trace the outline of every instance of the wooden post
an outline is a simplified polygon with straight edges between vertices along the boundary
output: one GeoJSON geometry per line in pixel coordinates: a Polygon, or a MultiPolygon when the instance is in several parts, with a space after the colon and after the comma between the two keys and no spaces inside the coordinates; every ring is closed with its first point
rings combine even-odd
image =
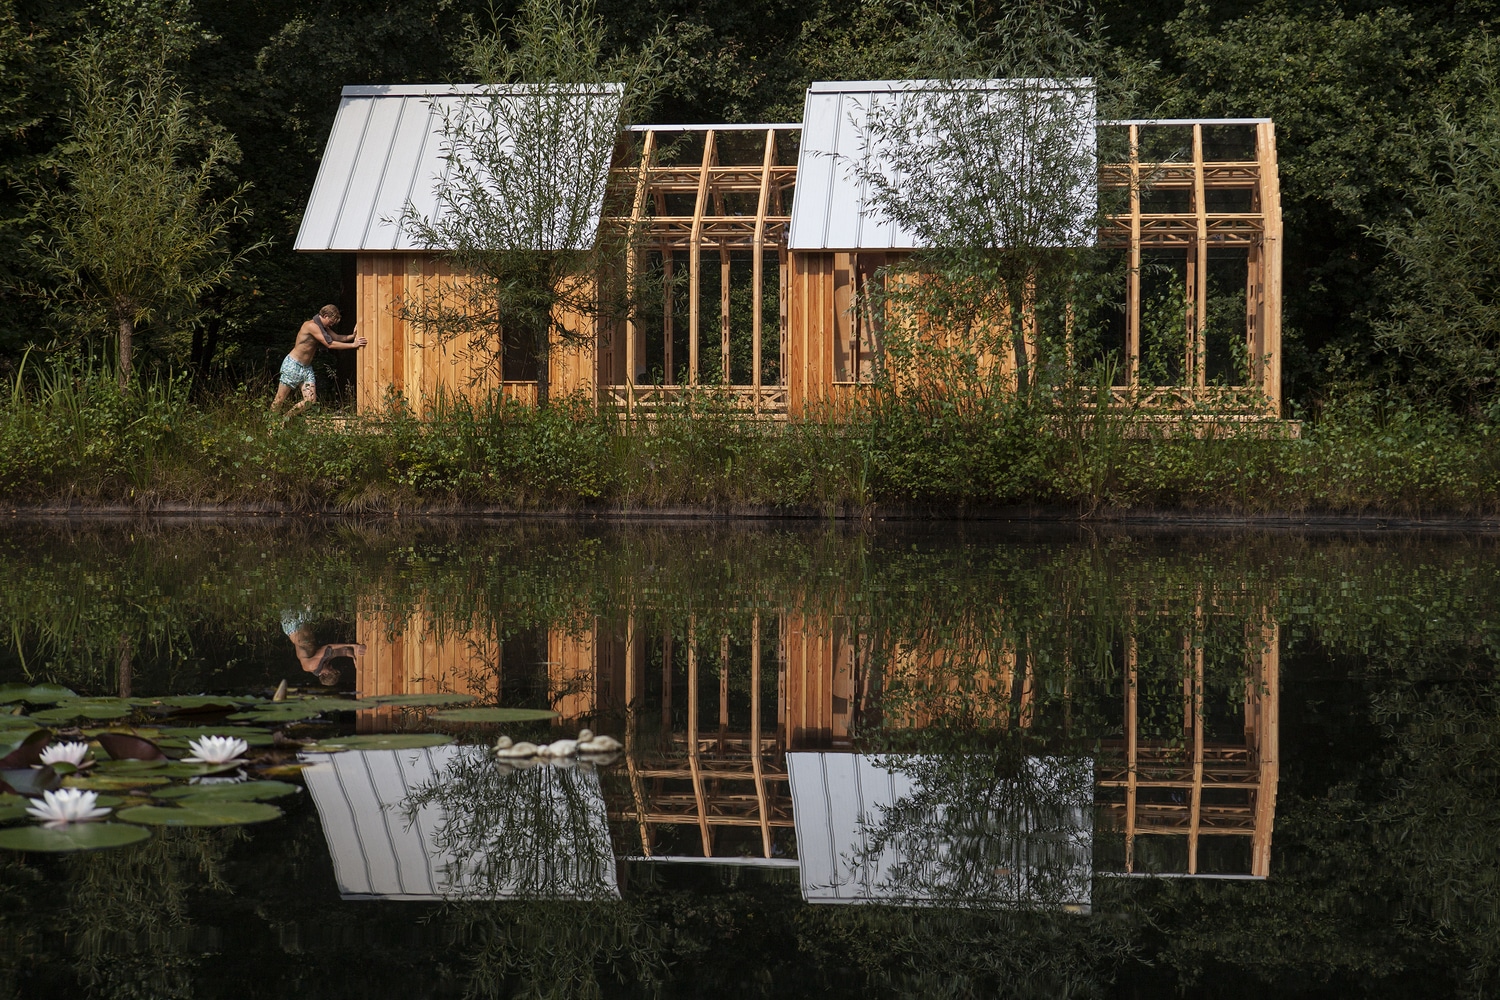
{"type": "Polygon", "coordinates": [[[671,249],[663,249],[663,263],[665,295],[663,309],[664,385],[675,385],[675,377],[673,351],[673,303],[675,297],[673,283],[673,255],[671,249]]]}
{"type": "MultiPolygon", "coordinates": [[[[722,230],[719,243],[720,261],[720,320],[721,342],[721,377],[723,385],[728,386],[732,382],[730,362],[730,295],[732,278],[731,253],[722,230]]],[[[718,184],[711,186],[714,215],[721,220],[728,218],[722,190],[718,184]]],[[[719,166],[716,148],[712,166],[719,166]]]]}
{"type": "Polygon", "coordinates": [[[672,722],[672,682],[673,648],[672,638],[669,625],[663,636],[663,652],[662,705],[661,726],[663,733],[671,732],[672,722]]]}
{"type": "Polygon", "coordinates": [[[1139,126],[1132,124],[1129,128],[1129,153],[1130,187],[1129,196],[1130,226],[1129,269],[1127,280],[1126,380],[1129,387],[1137,386],[1141,343],[1141,202],[1139,148],[1139,126]]]}
{"type": "Polygon", "coordinates": [[[1206,387],[1206,348],[1208,281],[1207,234],[1203,137],[1203,124],[1194,124],[1193,130],[1194,178],[1194,201],[1196,213],[1196,279],[1194,283],[1196,315],[1193,331],[1192,353],[1192,368],[1195,378],[1193,384],[1200,389],[1206,387]]]}
{"type": "Polygon", "coordinates": [[[763,281],[765,221],[769,207],[771,174],[775,158],[775,129],[769,129],[766,133],[766,147],[764,153],[753,244],[752,285],[752,358],[753,412],[758,415],[761,407],[762,365],[762,354],[763,281]]]}
{"type": "Polygon", "coordinates": [[[654,152],[656,133],[648,130],[645,139],[632,208],[632,216],[629,231],[629,242],[626,248],[626,274],[628,305],[626,320],[625,369],[627,396],[627,415],[633,412],[635,397],[635,370],[637,346],[638,309],[636,284],[640,265],[638,244],[641,224],[644,216],[651,162],[654,152]]]}
{"type": "Polygon", "coordinates": [[[1251,672],[1250,682],[1259,688],[1254,693],[1257,707],[1255,743],[1258,772],[1252,845],[1252,874],[1262,877],[1270,876],[1270,857],[1279,771],[1278,758],[1279,736],[1279,625],[1264,613],[1259,629],[1261,644],[1259,655],[1260,670],[1251,672]]]}
{"type": "Polygon", "coordinates": [[[1257,155],[1264,236],[1262,258],[1264,301],[1262,332],[1263,356],[1260,360],[1263,389],[1269,401],[1270,416],[1279,417],[1281,406],[1282,230],[1282,220],[1274,123],[1266,122],[1257,125],[1257,155]]]}
{"type": "Polygon", "coordinates": [[[729,709],[730,638],[727,631],[721,635],[719,658],[719,676],[720,686],[718,739],[720,755],[726,753],[726,742],[728,731],[729,709]]]}
{"type": "Polygon", "coordinates": [[[711,832],[708,825],[705,796],[701,767],[698,734],[698,677],[695,638],[695,616],[689,616],[687,643],[688,697],[688,721],[687,744],[691,778],[704,857],[711,857],[713,853],[711,832]]]}
{"type": "Polygon", "coordinates": [[[1136,824],[1138,767],[1137,732],[1137,648],[1133,634],[1127,641],[1126,657],[1127,661],[1125,706],[1126,764],[1127,762],[1126,792],[1125,868],[1127,872],[1134,872],[1134,847],[1136,824]]]}
{"type": "Polygon", "coordinates": [[[625,734],[625,757],[643,854],[647,857],[652,856],[652,840],[649,826],[646,820],[646,804],[644,786],[639,773],[637,746],[638,714],[640,694],[637,673],[639,666],[634,655],[635,641],[635,621],[633,612],[627,617],[626,640],[625,707],[627,720],[625,734]]]}
{"type": "Polygon", "coordinates": [[[700,306],[699,301],[701,252],[703,221],[706,208],[711,167],[715,157],[715,131],[711,129],[705,133],[705,146],[690,233],[689,268],[690,299],[689,306],[689,361],[688,384],[695,387],[698,383],[700,306]]]}
{"type": "Polygon", "coordinates": [[[763,847],[763,855],[769,859],[772,855],[771,832],[768,813],[768,799],[763,770],[761,738],[761,679],[760,618],[758,613],[752,618],[751,647],[751,759],[763,847]]]}

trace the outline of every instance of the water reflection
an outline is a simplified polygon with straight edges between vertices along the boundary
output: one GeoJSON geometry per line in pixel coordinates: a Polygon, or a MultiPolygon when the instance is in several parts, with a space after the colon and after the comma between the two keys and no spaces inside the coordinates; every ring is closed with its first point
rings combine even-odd
{"type": "MultiPolygon", "coordinates": [[[[807,901],[921,902],[939,900],[1086,908],[1092,875],[1265,878],[1269,875],[1277,780],[1279,629],[1264,608],[1221,608],[1199,597],[1187,615],[1142,608],[1101,634],[1059,614],[1051,631],[1001,638],[974,628],[900,635],[859,616],[792,612],[646,618],[638,606],[620,620],[599,616],[516,637],[493,625],[461,630],[415,616],[393,630],[376,614],[361,615],[359,630],[371,653],[360,661],[358,687],[366,695],[464,690],[503,704],[549,705],[569,725],[622,723],[627,748],[620,765],[597,775],[544,767],[512,777],[478,754],[444,757],[448,785],[437,770],[423,775],[426,800],[450,803],[442,822],[469,830],[464,856],[494,869],[492,894],[572,897],[600,893],[607,860],[798,867],[807,901]],[[568,781],[587,781],[592,805],[577,830],[610,830],[610,845],[571,833],[556,842],[575,845],[577,872],[556,856],[530,866],[521,860],[546,809],[519,823],[516,802],[563,802],[568,781]],[[895,753],[902,745],[939,738],[943,753],[895,753]],[[557,870],[554,884],[532,875],[557,870]]],[[[360,728],[375,731],[400,722],[389,708],[361,712],[360,728]]],[[[387,811],[400,805],[394,785],[367,807],[387,811]]],[[[443,883],[458,894],[479,892],[468,875],[443,883]]],[[[427,867],[454,865],[454,856],[432,848],[427,867]]]]}
{"type": "Polygon", "coordinates": [[[410,900],[595,899],[619,897],[598,775],[591,768],[542,766],[518,770],[497,763],[484,747],[443,746],[415,751],[350,751],[338,754],[307,754],[304,774],[326,837],[341,898],[410,900]]]}

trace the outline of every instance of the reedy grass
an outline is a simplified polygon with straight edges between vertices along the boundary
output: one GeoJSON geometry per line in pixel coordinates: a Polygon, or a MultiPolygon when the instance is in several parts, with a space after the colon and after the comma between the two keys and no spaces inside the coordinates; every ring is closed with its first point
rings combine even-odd
{"type": "Polygon", "coordinates": [[[106,369],[78,361],[22,366],[0,413],[0,497],[14,505],[217,505],[356,512],[434,510],[751,510],[856,514],[883,507],[941,516],[1024,504],[1061,508],[1086,516],[1113,509],[1174,509],[1216,514],[1303,513],[1487,516],[1500,513],[1500,427],[1359,394],[1346,397],[1306,424],[1301,438],[1174,432],[1100,406],[1102,389],[1056,394],[1040,404],[1023,405],[1003,394],[957,401],[939,396],[881,396],[856,409],[777,423],[748,420],[711,391],[630,422],[574,399],[540,411],[505,401],[437,400],[422,417],[395,399],[380,414],[296,417],[286,422],[266,412],[266,400],[241,389],[195,404],[184,377],[146,376],[121,391],[106,369]]]}

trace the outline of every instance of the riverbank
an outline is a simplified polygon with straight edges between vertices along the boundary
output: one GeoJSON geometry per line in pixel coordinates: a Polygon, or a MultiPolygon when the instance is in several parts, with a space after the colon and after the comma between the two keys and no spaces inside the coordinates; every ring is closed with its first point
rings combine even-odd
{"type": "Polygon", "coordinates": [[[1326,407],[1294,437],[1259,433],[1231,436],[1201,415],[1190,434],[1078,405],[1019,406],[1005,398],[962,401],[899,399],[835,419],[805,419],[776,424],[746,420],[709,397],[633,424],[566,402],[541,412],[511,404],[445,406],[421,419],[398,405],[377,417],[295,418],[284,424],[245,393],[194,403],[179,382],[144,383],[122,394],[103,378],[14,392],[0,411],[0,510],[65,513],[81,511],[499,515],[553,513],[575,516],[1059,519],[1297,524],[1327,518],[1423,525],[1450,520],[1478,526],[1500,518],[1499,426],[1357,396],[1326,407]]]}

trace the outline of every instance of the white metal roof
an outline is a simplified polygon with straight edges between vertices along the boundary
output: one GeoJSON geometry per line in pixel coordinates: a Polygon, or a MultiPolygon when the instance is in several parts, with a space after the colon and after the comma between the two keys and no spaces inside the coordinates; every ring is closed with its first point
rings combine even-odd
{"type": "MultiPolygon", "coordinates": [[[[517,86],[449,85],[345,86],[295,244],[297,251],[382,251],[431,249],[415,245],[397,223],[409,201],[420,214],[432,220],[440,215],[437,188],[450,174],[443,128],[444,120],[485,94],[502,100],[535,97],[537,87],[517,86]]],[[[596,194],[590,240],[602,206],[605,171],[595,178],[572,178],[560,171],[548,175],[552,184],[585,186],[596,194]]],[[[591,108],[601,97],[614,103],[605,112],[617,110],[622,89],[609,83],[586,91],[591,108]]],[[[558,91],[557,98],[566,100],[586,94],[582,89],[576,94],[558,91]]]]}
{"type": "Polygon", "coordinates": [[[318,811],[342,898],[401,900],[550,898],[592,899],[619,896],[602,791],[595,771],[547,767],[505,774],[483,747],[441,746],[409,751],[382,750],[303,755],[307,786],[318,811]],[[484,780],[459,785],[458,794],[431,796],[419,806],[413,797],[426,788],[454,780],[466,770],[484,780]],[[458,800],[462,809],[444,808],[458,800]]]}
{"type": "MultiPolygon", "coordinates": [[[[949,82],[917,80],[815,82],[806,93],[796,186],[790,224],[789,248],[793,250],[881,250],[918,248],[924,242],[885,215],[866,179],[871,172],[887,177],[899,187],[912,179],[895,176],[889,154],[872,146],[867,128],[872,107],[888,110],[903,100],[933,101],[948,93],[982,91],[1002,115],[1019,86],[1056,83],[1056,89],[1083,103],[1068,118],[1077,122],[1075,143],[1090,158],[1096,150],[1094,101],[1091,81],[1032,81],[986,80],[949,82]],[[868,168],[863,177],[859,166],[868,160],[868,168]]],[[[943,191],[960,183],[964,166],[946,157],[932,157],[928,187],[943,191]]],[[[1069,246],[1092,238],[1093,219],[1089,217],[1058,238],[1069,246]]],[[[951,146],[934,132],[932,146],[951,146]]],[[[1002,139],[996,145],[1015,145],[1002,139]]]]}
{"type": "Polygon", "coordinates": [[[929,775],[947,766],[938,757],[917,755],[867,755],[832,752],[787,753],[803,897],[810,903],[950,903],[1029,905],[1080,910],[1090,906],[1092,870],[1092,762],[1085,759],[1029,758],[1024,776],[1003,789],[988,789],[1003,805],[988,814],[971,801],[949,801],[944,789],[929,784],[929,775]],[[976,835],[990,841],[979,849],[959,839],[976,835]],[[994,865],[997,857],[1007,859],[1004,871],[994,865]]]}

